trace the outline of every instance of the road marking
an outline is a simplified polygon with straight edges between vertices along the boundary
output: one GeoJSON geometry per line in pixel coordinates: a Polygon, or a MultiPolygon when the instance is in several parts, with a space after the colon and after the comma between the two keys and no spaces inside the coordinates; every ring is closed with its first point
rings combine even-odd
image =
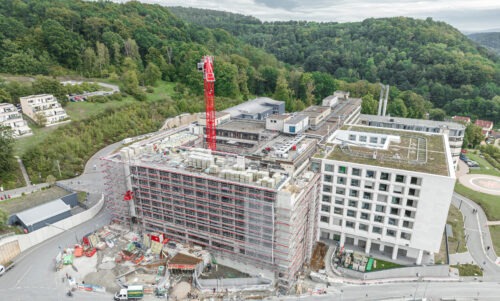
{"type": "Polygon", "coordinates": [[[29,267],[24,274],[20,277],[16,283],[15,287],[18,287],[20,283],[23,279],[29,272],[32,268],[32,266],[29,266],[29,267]]]}

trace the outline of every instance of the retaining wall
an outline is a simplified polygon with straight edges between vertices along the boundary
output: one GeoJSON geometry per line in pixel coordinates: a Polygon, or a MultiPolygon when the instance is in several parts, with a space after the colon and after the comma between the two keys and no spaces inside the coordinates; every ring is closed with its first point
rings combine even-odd
{"type": "Polygon", "coordinates": [[[364,273],[348,269],[342,268],[337,268],[338,271],[343,273],[346,276],[358,279],[368,280],[372,280],[390,278],[394,278],[417,277],[426,277],[449,277],[449,265],[435,265],[433,266],[418,266],[412,267],[396,268],[378,271],[364,273]]]}

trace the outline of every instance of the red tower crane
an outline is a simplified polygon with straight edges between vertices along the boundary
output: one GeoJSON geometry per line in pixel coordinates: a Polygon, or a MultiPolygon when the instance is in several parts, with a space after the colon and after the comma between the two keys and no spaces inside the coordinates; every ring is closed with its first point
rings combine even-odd
{"type": "Polygon", "coordinates": [[[215,78],[213,68],[213,56],[204,56],[202,60],[198,64],[198,70],[203,72],[204,84],[204,90],[206,109],[206,125],[207,145],[210,150],[215,151],[216,149],[216,129],[215,120],[214,97],[215,99],[214,88],[215,78]]]}

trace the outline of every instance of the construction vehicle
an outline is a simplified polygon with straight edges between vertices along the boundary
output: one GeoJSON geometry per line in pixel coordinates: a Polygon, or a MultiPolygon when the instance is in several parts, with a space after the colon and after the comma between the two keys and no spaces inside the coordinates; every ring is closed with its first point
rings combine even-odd
{"type": "Polygon", "coordinates": [[[204,86],[205,103],[206,109],[206,138],[208,149],[215,151],[216,149],[216,135],[215,106],[214,102],[215,94],[214,89],[215,77],[213,67],[213,57],[209,56],[204,56],[201,62],[197,63],[198,71],[203,72],[204,86]]]}
{"type": "Polygon", "coordinates": [[[135,285],[133,286],[129,286],[126,288],[119,289],[121,290],[115,294],[114,299],[116,301],[135,300],[143,298],[144,294],[144,289],[142,285],[135,285]]]}

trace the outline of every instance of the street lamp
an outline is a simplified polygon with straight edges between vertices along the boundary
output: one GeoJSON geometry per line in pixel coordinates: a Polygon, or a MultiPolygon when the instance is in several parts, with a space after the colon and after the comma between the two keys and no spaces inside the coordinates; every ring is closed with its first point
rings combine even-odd
{"type": "Polygon", "coordinates": [[[417,283],[415,292],[413,296],[413,300],[415,301],[416,299],[416,295],[418,290],[419,284],[420,275],[417,271],[416,275],[417,277],[417,283]]]}

